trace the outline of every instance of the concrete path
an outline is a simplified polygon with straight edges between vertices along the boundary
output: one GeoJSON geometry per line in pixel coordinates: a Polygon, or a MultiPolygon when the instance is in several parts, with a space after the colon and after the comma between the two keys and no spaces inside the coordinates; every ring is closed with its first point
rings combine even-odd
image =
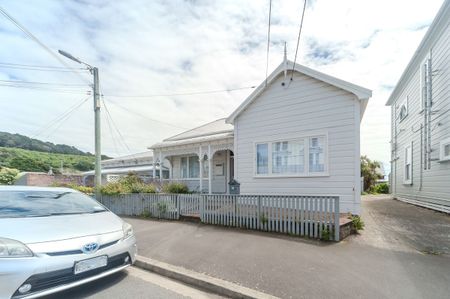
{"type": "Polygon", "coordinates": [[[351,237],[339,243],[325,243],[298,238],[266,233],[224,228],[199,224],[126,218],[134,226],[138,241],[140,255],[226,280],[276,296],[286,298],[447,298],[450,293],[450,258],[447,254],[450,240],[449,216],[413,206],[384,197],[365,197],[363,201],[363,218],[366,222],[366,230],[360,235],[351,237]],[[410,232],[412,223],[416,223],[414,232],[410,232]]]}

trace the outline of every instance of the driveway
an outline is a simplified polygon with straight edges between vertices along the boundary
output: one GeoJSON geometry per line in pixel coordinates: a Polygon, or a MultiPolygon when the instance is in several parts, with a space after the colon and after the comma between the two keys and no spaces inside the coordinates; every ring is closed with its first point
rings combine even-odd
{"type": "Polygon", "coordinates": [[[145,256],[233,282],[283,298],[448,298],[450,291],[450,258],[448,254],[450,217],[445,215],[392,200],[385,197],[364,197],[363,202],[363,218],[366,222],[366,230],[339,243],[327,243],[286,236],[267,233],[224,228],[193,223],[147,220],[127,218],[134,226],[139,246],[139,254],[145,256]]]}

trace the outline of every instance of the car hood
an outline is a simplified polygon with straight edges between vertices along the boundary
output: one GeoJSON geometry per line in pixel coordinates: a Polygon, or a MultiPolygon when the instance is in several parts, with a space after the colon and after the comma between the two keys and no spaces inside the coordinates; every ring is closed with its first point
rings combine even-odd
{"type": "Polygon", "coordinates": [[[0,218],[0,237],[14,239],[26,244],[63,240],[95,235],[106,234],[123,230],[122,229],[123,222],[118,216],[108,211],[99,213],[91,214],[63,215],[44,217],[14,218],[0,218]]]}

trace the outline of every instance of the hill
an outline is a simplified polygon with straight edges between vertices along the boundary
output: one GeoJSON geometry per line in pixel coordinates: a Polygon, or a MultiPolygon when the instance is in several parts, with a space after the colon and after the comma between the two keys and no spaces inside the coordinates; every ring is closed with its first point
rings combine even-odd
{"type": "Polygon", "coordinates": [[[26,136],[19,134],[13,134],[5,132],[0,132],[0,147],[17,148],[25,149],[35,151],[51,153],[67,154],[78,155],[88,155],[92,156],[92,154],[84,152],[76,148],[76,147],[63,144],[55,144],[50,142],[46,142],[36,139],[30,138],[26,136]]]}
{"type": "Polygon", "coordinates": [[[0,167],[14,168],[23,171],[28,171],[47,172],[51,166],[55,173],[58,173],[62,163],[65,172],[69,172],[86,171],[94,169],[94,156],[90,155],[82,155],[51,153],[15,148],[0,147],[0,167]]]}

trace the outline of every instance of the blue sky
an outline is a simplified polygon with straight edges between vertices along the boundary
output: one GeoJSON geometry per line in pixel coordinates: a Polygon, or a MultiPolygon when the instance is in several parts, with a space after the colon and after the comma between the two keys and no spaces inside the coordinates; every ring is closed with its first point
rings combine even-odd
{"type": "MultiPolygon", "coordinates": [[[[259,84],[265,77],[268,1],[138,1],[58,1],[54,0],[24,1],[0,0],[0,5],[56,53],[57,49],[63,49],[99,68],[102,93],[113,120],[125,139],[126,147],[103,113],[103,152],[112,156],[144,151],[146,147],[183,130],[230,114],[252,90],[247,89],[229,92],[189,96],[166,96],[146,98],[112,97],[117,95],[170,94],[197,91],[231,89],[259,84]]],[[[441,5],[443,0],[414,1],[392,0],[369,1],[345,0],[339,1],[317,0],[308,2],[297,62],[373,90],[373,95],[363,120],[361,131],[361,153],[388,164],[389,159],[389,108],[384,105],[391,91],[441,5]]],[[[62,123],[52,121],[88,97],[90,75],[84,71],[77,75],[70,72],[40,71],[27,69],[7,68],[3,66],[0,70],[0,80],[18,80],[69,84],[57,90],[13,88],[0,84],[0,131],[24,134],[53,142],[73,145],[83,150],[94,152],[92,100],[85,102],[62,123]]],[[[302,1],[273,0],[269,70],[273,70],[282,61],[284,40],[288,46],[288,58],[293,60],[302,6],[302,1]]],[[[54,66],[63,66],[4,18],[0,16],[0,63],[54,66]]],[[[67,61],[68,65],[78,68],[77,64],[67,61]]]]}

